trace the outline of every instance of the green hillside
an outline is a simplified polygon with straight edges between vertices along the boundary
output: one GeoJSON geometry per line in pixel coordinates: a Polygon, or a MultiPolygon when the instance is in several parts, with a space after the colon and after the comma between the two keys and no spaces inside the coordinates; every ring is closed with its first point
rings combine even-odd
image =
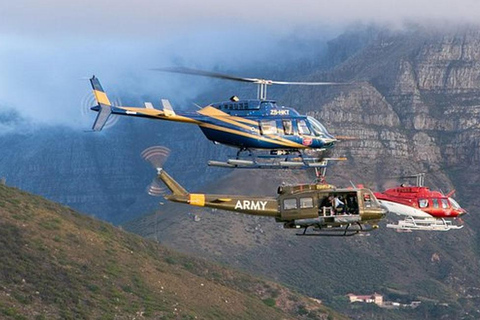
{"type": "Polygon", "coordinates": [[[159,319],[340,319],[344,318],[314,301],[278,284],[256,278],[206,261],[174,252],[154,242],[126,232],[113,226],[75,212],[70,209],[6,186],[0,185],[0,319],[116,319],[150,318],[159,319]]]}

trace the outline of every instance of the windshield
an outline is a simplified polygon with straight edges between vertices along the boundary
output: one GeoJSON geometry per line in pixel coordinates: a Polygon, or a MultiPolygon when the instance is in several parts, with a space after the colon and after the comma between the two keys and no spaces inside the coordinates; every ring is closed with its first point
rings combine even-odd
{"type": "Polygon", "coordinates": [[[448,198],[449,200],[449,201],[454,209],[461,209],[460,205],[452,198],[448,198]]]}
{"type": "Polygon", "coordinates": [[[316,136],[324,137],[329,135],[326,129],[319,121],[314,118],[310,116],[307,117],[309,123],[316,136]]]}
{"type": "Polygon", "coordinates": [[[448,207],[448,203],[447,199],[442,199],[444,198],[440,199],[441,200],[441,204],[443,209],[447,209],[449,206],[448,207]]]}

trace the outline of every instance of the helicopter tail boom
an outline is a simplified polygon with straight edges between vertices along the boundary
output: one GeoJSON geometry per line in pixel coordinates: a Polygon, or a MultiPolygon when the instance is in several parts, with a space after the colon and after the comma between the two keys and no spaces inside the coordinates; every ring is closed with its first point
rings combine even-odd
{"type": "Polygon", "coordinates": [[[158,175],[157,178],[163,182],[172,193],[171,195],[167,195],[164,197],[168,200],[175,202],[183,203],[196,206],[205,206],[205,194],[192,194],[187,191],[164,170],[161,168],[157,168],[158,175]]]}
{"type": "Polygon", "coordinates": [[[177,182],[161,168],[157,168],[158,172],[157,178],[165,184],[172,193],[171,195],[166,195],[165,198],[170,201],[182,203],[196,206],[207,207],[243,213],[253,215],[279,217],[277,200],[272,198],[256,197],[245,196],[227,195],[204,194],[190,193],[188,192],[177,182]]]}
{"type": "Polygon", "coordinates": [[[166,172],[166,171],[161,168],[157,168],[158,174],[158,179],[160,179],[168,188],[173,194],[173,196],[182,197],[187,197],[189,194],[182,186],[169,175],[166,172]]]}

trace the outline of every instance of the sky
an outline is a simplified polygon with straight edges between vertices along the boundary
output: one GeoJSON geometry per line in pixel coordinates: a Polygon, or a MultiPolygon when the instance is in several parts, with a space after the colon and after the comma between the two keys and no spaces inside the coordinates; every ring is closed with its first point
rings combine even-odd
{"type": "Polygon", "coordinates": [[[316,36],[333,37],[350,25],[376,23],[400,29],[406,21],[436,24],[475,23],[480,20],[480,0],[367,0],[363,1],[343,0],[327,1],[323,0],[229,1],[205,0],[201,1],[185,0],[168,1],[160,0],[113,1],[109,0],[47,0],[39,1],[1,1],[0,10],[0,108],[12,108],[33,121],[76,126],[85,126],[81,111],[87,109],[90,97],[89,76],[96,74],[109,94],[121,96],[124,91],[133,96],[154,96],[158,99],[174,95],[182,95],[186,101],[193,98],[203,88],[185,85],[185,81],[152,72],[150,68],[181,65],[209,70],[221,66],[239,66],[257,64],[267,60],[280,59],[285,50],[281,46],[281,39],[292,35],[305,34],[316,36]]]}

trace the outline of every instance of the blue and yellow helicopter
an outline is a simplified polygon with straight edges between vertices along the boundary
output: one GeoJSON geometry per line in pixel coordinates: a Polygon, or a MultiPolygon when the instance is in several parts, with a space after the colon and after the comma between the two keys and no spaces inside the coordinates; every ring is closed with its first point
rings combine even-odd
{"type": "Polygon", "coordinates": [[[116,106],[111,103],[98,79],[94,75],[90,80],[96,100],[98,104],[90,109],[99,113],[93,125],[93,131],[101,131],[111,114],[131,116],[190,123],[198,125],[207,138],[217,144],[222,144],[238,148],[238,152],[235,157],[224,162],[218,161],[209,161],[208,165],[215,166],[237,168],[315,168],[327,166],[325,160],[317,156],[308,156],[305,151],[323,151],[334,146],[337,139],[329,133],[319,121],[310,116],[299,114],[295,109],[277,105],[275,101],[266,99],[267,86],[272,84],[295,85],[336,85],[340,83],[322,82],[294,82],[276,81],[252,78],[242,78],[216,73],[184,68],[167,68],[155,70],[180,73],[199,75],[258,84],[258,98],[241,100],[234,96],[230,100],[211,104],[197,111],[176,113],[168,100],[162,99],[163,110],[155,109],[151,103],[145,102],[145,107],[134,107],[116,106]]]}

